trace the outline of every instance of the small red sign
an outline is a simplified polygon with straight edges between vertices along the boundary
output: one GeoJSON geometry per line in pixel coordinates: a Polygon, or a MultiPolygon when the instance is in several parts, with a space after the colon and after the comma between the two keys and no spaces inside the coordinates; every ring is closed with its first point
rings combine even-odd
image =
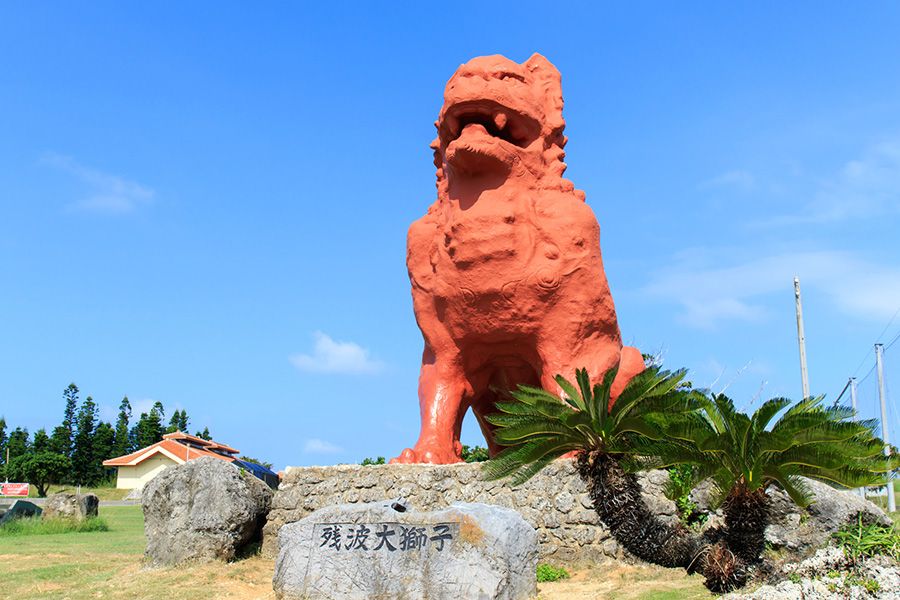
{"type": "Polygon", "coordinates": [[[29,493],[29,483],[0,483],[0,496],[20,496],[27,497],[29,493]]]}

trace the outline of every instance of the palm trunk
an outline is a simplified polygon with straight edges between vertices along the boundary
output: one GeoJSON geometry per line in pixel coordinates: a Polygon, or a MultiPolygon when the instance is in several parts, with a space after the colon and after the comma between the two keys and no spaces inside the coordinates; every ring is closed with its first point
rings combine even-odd
{"type": "Polygon", "coordinates": [[[715,593],[725,593],[744,586],[749,579],[752,567],[758,563],[765,548],[764,530],[768,524],[768,498],[763,488],[750,492],[742,485],[731,491],[723,504],[725,515],[725,529],[710,533],[709,545],[704,548],[699,565],[699,569],[705,577],[705,586],[715,593]]]}
{"type": "Polygon", "coordinates": [[[682,525],[668,525],[660,521],[648,508],[641,495],[640,486],[635,475],[624,471],[615,457],[601,453],[583,453],[578,456],[577,463],[580,476],[586,482],[589,495],[601,520],[609,529],[612,535],[633,555],[643,560],[667,567],[688,567],[700,550],[701,538],[690,534],[682,525]]]}
{"type": "Polygon", "coordinates": [[[726,526],[725,539],[730,550],[741,559],[749,564],[758,562],[765,548],[765,530],[769,522],[769,501],[764,489],[760,488],[751,492],[740,486],[732,491],[726,499],[723,505],[726,526]]]}
{"type": "Polygon", "coordinates": [[[697,568],[705,578],[705,586],[714,593],[726,593],[744,586],[749,579],[749,572],[745,561],[733,553],[724,539],[706,546],[705,546],[698,561],[697,568]]]}

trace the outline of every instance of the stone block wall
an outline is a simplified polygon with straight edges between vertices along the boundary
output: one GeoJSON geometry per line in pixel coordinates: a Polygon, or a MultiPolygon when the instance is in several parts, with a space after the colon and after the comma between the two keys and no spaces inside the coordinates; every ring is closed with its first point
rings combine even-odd
{"type": "MultiPolygon", "coordinates": [[[[457,501],[487,503],[515,509],[538,531],[541,560],[561,564],[595,563],[611,559],[623,559],[626,555],[599,520],[591,505],[584,485],[576,471],[572,460],[560,459],[520,487],[511,487],[507,481],[485,481],[481,479],[481,466],[476,464],[436,465],[379,465],[369,466],[349,465],[289,468],[274,497],[264,532],[263,552],[272,557],[277,551],[277,531],[282,525],[302,519],[317,509],[336,504],[366,502],[401,497],[408,500],[414,510],[437,510],[457,501]]],[[[668,476],[665,472],[657,471],[639,475],[649,507],[665,519],[676,520],[676,507],[661,493],[668,476]]]]}

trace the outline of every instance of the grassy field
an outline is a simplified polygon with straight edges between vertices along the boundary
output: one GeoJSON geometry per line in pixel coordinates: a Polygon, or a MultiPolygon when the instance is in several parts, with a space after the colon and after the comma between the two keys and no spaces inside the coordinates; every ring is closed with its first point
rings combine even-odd
{"type": "MultiPolygon", "coordinates": [[[[120,489],[110,486],[92,488],[82,487],[80,492],[84,494],[89,493],[96,494],[101,501],[108,500],[122,500],[132,490],[120,489]]],[[[76,493],[77,489],[76,486],[68,485],[51,484],[48,488],[47,496],[61,492],[72,493],[76,493]]],[[[37,497],[37,491],[35,486],[31,486],[29,493],[29,497],[37,497]]]]}
{"type": "Polygon", "coordinates": [[[175,569],[145,569],[143,563],[144,540],[142,512],[139,506],[101,507],[101,515],[109,526],[109,531],[99,532],[7,537],[0,537],[0,581],[3,585],[4,597],[27,599],[59,599],[76,600],[99,599],[126,599],[147,600],[159,598],[209,600],[220,598],[272,599],[271,584],[272,562],[256,557],[227,565],[199,566],[175,569]]]}
{"type": "MultiPolygon", "coordinates": [[[[144,543],[142,514],[139,506],[101,507],[101,516],[109,526],[109,531],[99,532],[0,537],[0,578],[4,597],[23,599],[94,600],[98,599],[135,600],[179,599],[190,600],[234,599],[239,600],[274,600],[271,583],[274,565],[272,560],[256,556],[231,563],[160,569],[147,569],[143,562],[144,543]]],[[[539,585],[540,599],[545,600],[581,599],[664,600],[690,600],[710,598],[698,576],[689,577],[679,570],[639,566],[617,565],[613,567],[573,571],[571,579],[539,585]]]]}

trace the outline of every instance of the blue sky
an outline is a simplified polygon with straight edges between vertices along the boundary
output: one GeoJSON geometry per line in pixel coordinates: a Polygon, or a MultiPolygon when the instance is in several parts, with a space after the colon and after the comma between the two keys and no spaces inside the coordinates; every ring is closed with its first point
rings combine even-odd
{"type": "MultiPolygon", "coordinates": [[[[891,342],[900,330],[900,7],[891,4],[753,3],[727,7],[713,3],[624,3],[599,7],[587,2],[554,9],[549,4],[411,3],[391,8],[288,4],[64,3],[6,3],[0,12],[0,410],[11,425],[51,428],[61,420],[63,387],[74,380],[110,420],[125,393],[141,409],[160,399],[169,411],[186,407],[195,426],[275,466],[356,462],[366,456],[394,456],[418,434],[417,376],[422,341],[414,320],[405,265],[405,230],[435,200],[430,142],[445,83],[458,65],[477,55],[501,53],[520,62],[540,51],[561,70],[566,103],[568,176],[584,191],[601,224],[604,258],[624,338],[674,368],[688,367],[696,384],[727,390],[745,408],[773,395],[801,396],[791,277],[802,277],[811,389],[834,398],[851,375],[870,371],[874,341],[891,342]]],[[[888,385],[900,379],[900,343],[886,351],[888,385]]],[[[875,415],[874,375],[860,385],[862,412],[875,415]]],[[[468,419],[463,442],[478,443],[477,427],[468,419]]]]}

